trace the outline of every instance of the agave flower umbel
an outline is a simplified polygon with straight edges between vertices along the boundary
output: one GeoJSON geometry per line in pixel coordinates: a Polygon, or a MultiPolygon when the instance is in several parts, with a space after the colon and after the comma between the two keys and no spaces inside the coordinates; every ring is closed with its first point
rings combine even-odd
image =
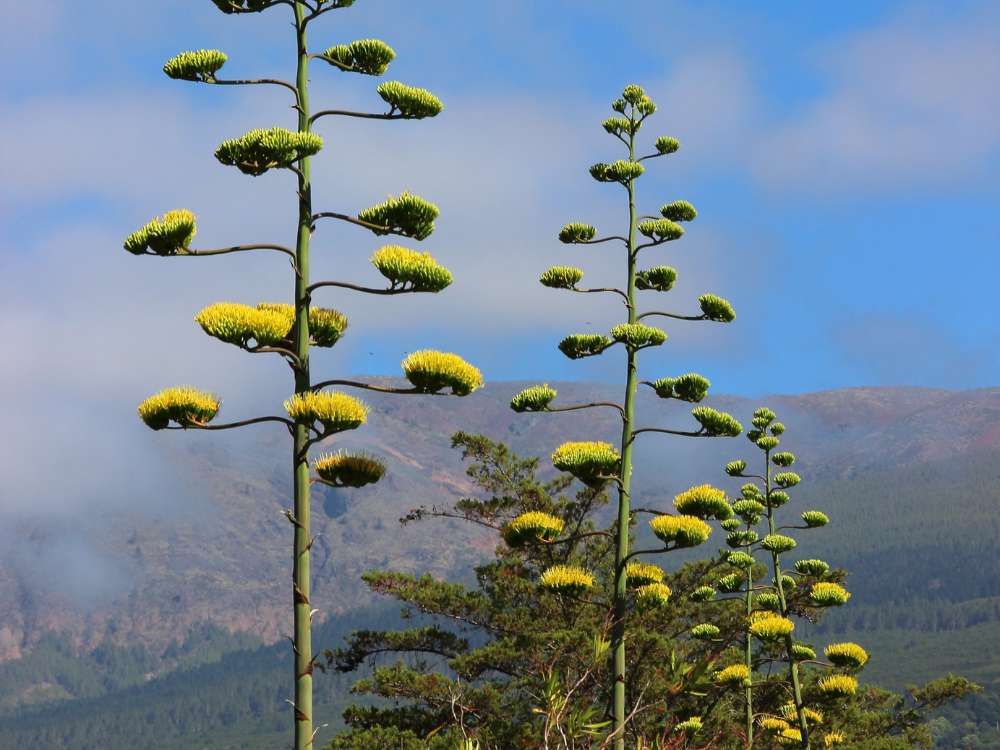
{"type": "Polygon", "coordinates": [[[398,82],[381,83],[371,97],[386,103],[382,112],[362,113],[336,109],[313,111],[309,100],[310,63],[327,62],[326,69],[380,77],[396,55],[390,46],[375,38],[349,41],[310,52],[307,36],[312,24],[328,12],[349,7],[354,0],[211,0],[218,9],[229,15],[256,14],[272,8],[290,10],[296,50],[294,80],[221,78],[222,67],[234,64],[222,50],[208,49],[182,52],[167,61],[162,70],[172,79],[211,85],[271,85],[289,93],[297,121],[293,130],[278,126],[256,128],[222,142],[214,153],[218,162],[258,178],[278,170],[292,172],[297,182],[288,192],[289,205],[296,208],[295,240],[291,245],[256,243],[209,249],[192,248],[198,225],[194,213],[185,209],[171,210],[141,226],[124,240],[125,250],[132,254],[164,257],[209,256],[255,251],[276,251],[291,261],[295,296],[287,303],[249,304],[222,302],[204,307],[195,318],[206,334],[249,352],[275,354],[285,359],[292,369],[292,394],[285,403],[287,416],[264,416],[227,424],[214,422],[221,403],[216,396],[188,387],[165,389],[141,403],[139,417],[152,429],[228,429],[252,424],[277,423],[287,428],[292,437],[293,500],[285,514],[294,529],[292,598],[294,627],[293,637],[295,750],[315,747],[312,688],[314,653],[311,641],[311,620],[317,610],[310,598],[310,549],[313,542],[310,515],[310,482],[317,481],[337,487],[361,487],[378,481],[386,470],[382,460],[364,453],[340,451],[319,456],[314,465],[316,477],[310,478],[310,449],[323,439],[360,427],[369,419],[368,406],[346,394],[325,389],[334,386],[403,393],[441,393],[465,396],[483,383],[479,371],[456,355],[426,350],[407,357],[403,369],[413,388],[393,388],[346,380],[313,381],[310,369],[310,347],[334,347],[347,331],[347,319],[341,312],[312,304],[322,287],[333,287],[377,295],[441,291],[452,283],[451,273],[427,253],[391,244],[375,251],[370,260],[387,284],[373,287],[341,281],[310,281],[309,245],[320,219],[337,219],[380,236],[393,235],[420,242],[432,234],[439,211],[433,203],[407,192],[356,212],[314,211],[310,161],[324,148],[324,137],[312,131],[321,119],[334,116],[363,117],[366,121],[426,118],[439,114],[444,104],[428,91],[398,82]]]}
{"type": "MultiPolygon", "coordinates": [[[[637,205],[638,182],[651,160],[673,153],[680,147],[675,138],[656,138],[653,151],[641,155],[638,136],[645,122],[656,110],[656,105],[640,86],[630,84],[612,104],[615,115],[602,122],[603,129],[623,145],[624,157],[591,165],[588,171],[594,180],[622,189],[628,222],[619,233],[601,237],[588,221],[567,222],[558,233],[559,241],[574,248],[608,242],[622,252],[624,286],[582,287],[585,274],[574,257],[571,264],[553,266],[541,272],[539,282],[550,289],[582,294],[603,293],[614,295],[625,303],[626,319],[604,331],[568,335],[559,342],[558,349],[572,360],[594,357],[620,346],[624,357],[624,393],[621,403],[602,402],[585,404],[555,405],[556,391],[546,385],[532,386],[513,396],[510,407],[517,412],[552,412],[591,408],[611,408],[621,419],[621,437],[616,445],[586,440],[560,445],[552,455],[554,465],[591,486],[613,484],[618,496],[618,512],[614,530],[616,564],[611,641],[612,662],[607,680],[612,694],[614,750],[624,749],[626,712],[625,634],[631,603],[647,607],[667,598],[661,589],[648,589],[636,599],[630,595],[625,562],[630,559],[631,490],[633,475],[632,452],[635,439],[645,433],[703,437],[739,435],[743,427],[731,416],[707,407],[696,407],[692,412],[696,425],[672,429],[637,426],[635,402],[639,382],[651,387],[658,397],[698,403],[707,395],[708,380],[691,373],[674,378],[640,382],[638,375],[639,352],[665,345],[669,333],[649,323],[656,318],[729,322],[736,316],[728,302],[714,295],[702,295],[699,313],[691,315],[640,309],[638,292],[669,292],[678,280],[678,270],[663,265],[640,266],[640,261],[684,235],[683,223],[693,220],[698,212],[686,201],[674,201],[663,204],[658,216],[642,216],[637,205]]],[[[661,530],[675,547],[692,546],[707,538],[706,524],[698,518],[702,506],[691,500],[699,513],[686,509],[679,510],[691,519],[678,522],[671,515],[661,522],[661,530]]],[[[706,497],[705,502],[723,514],[728,505],[706,497]]]]}

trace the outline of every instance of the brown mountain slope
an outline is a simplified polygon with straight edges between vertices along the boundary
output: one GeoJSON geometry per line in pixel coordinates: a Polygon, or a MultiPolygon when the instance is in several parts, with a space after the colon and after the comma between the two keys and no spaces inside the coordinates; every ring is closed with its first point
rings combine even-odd
{"type": "MultiPolygon", "coordinates": [[[[155,517],[139,510],[58,524],[19,521],[0,553],[0,659],[16,658],[46,631],[65,631],[85,650],[108,636],[158,647],[182,635],[194,622],[209,621],[276,640],[287,630],[290,529],[280,511],[288,495],[287,440],[277,431],[256,431],[240,439],[224,434],[168,434],[160,441],[175,471],[186,478],[189,497],[177,499],[178,512],[155,517]],[[76,585],[74,574],[89,566],[104,585],[98,597],[76,585]]],[[[451,501],[472,488],[448,437],[456,430],[480,432],[507,442],[521,454],[546,456],[565,439],[616,439],[618,428],[613,412],[607,409],[554,415],[516,415],[506,405],[523,383],[495,383],[469,398],[371,398],[374,409],[371,426],[342,438],[342,446],[368,449],[385,457],[390,469],[384,481],[372,489],[317,493],[314,602],[323,612],[343,611],[367,600],[358,579],[363,570],[384,565],[404,571],[444,573],[467,565],[491,549],[495,539],[446,523],[401,528],[396,520],[413,506],[451,501]]],[[[790,427],[785,445],[799,455],[802,475],[817,482],[848,479],[872,471],[924,464],[1000,449],[1000,389],[957,392],[909,388],[860,388],[758,399],[715,397],[708,401],[747,422],[754,407],[769,404],[790,427]]],[[[721,464],[749,453],[745,439],[689,440],[656,436],[638,444],[636,491],[644,504],[667,508],[672,495],[695,481],[725,482],[721,464]]],[[[645,388],[637,408],[640,424],[692,428],[687,405],[659,401],[645,388]]],[[[556,383],[563,402],[615,399],[617,389],[604,385],[556,383]]]]}

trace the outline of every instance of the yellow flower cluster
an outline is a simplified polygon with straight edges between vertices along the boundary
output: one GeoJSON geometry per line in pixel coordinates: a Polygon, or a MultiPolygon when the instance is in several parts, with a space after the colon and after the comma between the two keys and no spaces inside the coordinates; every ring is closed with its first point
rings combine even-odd
{"type": "Polygon", "coordinates": [[[291,418],[298,422],[309,423],[320,422],[327,432],[336,432],[358,428],[367,421],[369,407],[361,401],[343,393],[322,391],[318,392],[312,391],[294,395],[284,402],[284,407],[291,418]]]}
{"type": "Polygon", "coordinates": [[[759,720],[759,726],[763,732],[776,733],[784,731],[790,727],[789,723],[783,719],[771,716],[765,716],[759,720]]]}
{"type": "Polygon", "coordinates": [[[609,477],[617,475],[620,469],[620,454],[610,443],[604,442],[582,441],[584,442],[567,442],[558,447],[551,456],[552,464],[558,469],[569,473],[587,483],[598,483],[609,477]]]}
{"type": "Polygon", "coordinates": [[[196,216],[190,211],[183,208],[166,212],[162,217],[155,217],[148,223],[126,238],[124,248],[129,252],[137,255],[147,253],[159,255],[172,255],[180,253],[187,249],[196,234],[196,216]]]}
{"type": "Polygon", "coordinates": [[[219,400],[211,394],[186,386],[165,389],[143,401],[138,408],[138,413],[143,422],[153,430],[165,429],[171,421],[182,427],[188,427],[204,425],[216,416],[220,405],[219,400]]]}
{"type": "Polygon", "coordinates": [[[332,485],[342,487],[360,487],[377,482],[384,475],[385,467],[383,463],[372,456],[363,453],[353,454],[338,452],[338,453],[322,455],[314,461],[314,468],[321,480],[332,485]]]}
{"type": "Polygon", "coordinates": [[[725,491],[707,484],[695,486],[677,495],[674,499],[674,506],[679,513],[702,518],[712,517],[725,518],[733,514],[727,501],[725,491]]]}
{"type": "MultiPolygon", "coordinates": [[[[803,713],[806,717],[809,725],[819,724],[823,722],[823,714],[818,711],[807,707],[803,707],[803,713]]],[[[786,703],[781,708],[781,712],[785,719],[789,721],[797,720],[797,711],[794,703],[786,703]]]]}
{"type": "Polygon", "coordinates": [[[830,582],[821,582],[814,584],[810,592],[810,598],[815,605],[820,606],[833,606],[842,605],[847,602],[851,595],[848,591],[838,584],[830,582]]]}
{"type": "Polygon", "coordinates": [[[452,274],[437,262],[430,253],[416,251],[397,245],[386,245],[378,250],[371,256],[370,261],[376,269],[395,286],[400,286],[417,291],[432,292],[439,292],[451,284],[453,279],[452,274]]]}
{"type": "Polygon", "coordinates": [[[646,610],[665,606],[669,601],[672,592],[669,586],[661,582],[655,582],[642,585],[636,589],[636,598],[637,604],[640,610],[646,610]]]}
{"type": "Polygon", "coordinates": [[[735,664],[716,672],[714,678],[717,683],[741,685],[750,680],[750,671],[745,664],[735,664]]]}
{"type": "Polygon", "coordinates": [[[841,732],[830,732],[823,737],[824,747],[829,748],[842,744],[847,740],[841,732]]]}
{"type": "Polygon", "coordinates": [[[626,564],[625,574],[628,585],[637,587],[653,583],[662,583],[665,573],[662,568],[652,564],[634,561],[626,564]]]}
{"type": "Polygon", "coordinates": [[[508,546],[516,547],[530,541],[552,542],[556,540],[564,529],[564,523],[562,519],[543,512],[534,511],[521,514],[504,526],[501,533],[508,546]]]}
{"type": "Polygon", "coordinates": [[[858,644],[850,642],[831,644],[825,647],[824,653],[831,663],[838,667],[854,669],[860,669],[867,663],[869,656],[866,650],[858,644]]]}
{"type": "Polygon", "coordinates": [[[847,675],[831,675],[820,680],[818,684],[819,690],[825,694],[843,697],[851,696],[855,694],[857,689],[858,683],[855,678],[847,675]]]}
{"type": "Polygon", "coordinates": [[[403,360],[402,365],[406,378],[421,392],[435,393],[448,386],[454,395],[463,396],[470,394],[482,386],[483,378],[480,370],[470,364],[456,354],[429,350],[423,350],[411,354],[403,360]]]}
{"type": "Polygon", "coordinates": [[[766,641],[773,640],[789,635],[794,630],[794,623],[788,619],[771,612],[763,611],[753,613],[749,626],[749,632],[758,639],[766,641]]]}
{"type": "Polygon", "coordinates": [[[802,738],[801,731],[798,729],[789,727],[778,734],[777,737],[779,744],[791,746],[794,745],[800,745],[802,738]]]}
{"type": "Polygon", "coordinates": [[[566,565],[555,565],[544,571],[539,580],[540,586],[561,593],[578,593],[593,586],[594,582],[593,576],[582,568],[566,565]]]}
{"type": "Polygon", "coordinates": [[[692,547],[704,543],[709,537],[712,530],[710,526],[702,520],[693,516],[680,515],[682,516],[663,515],[652,519],[649,523],[654,534],[665,543],[673,542],[682,547],[692,547]]]}

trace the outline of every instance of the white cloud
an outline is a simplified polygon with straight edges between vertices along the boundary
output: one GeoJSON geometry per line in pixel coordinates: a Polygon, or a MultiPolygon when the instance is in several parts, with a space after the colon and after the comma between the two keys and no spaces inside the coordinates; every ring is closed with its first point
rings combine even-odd
{"type": "Polygon", "coordinates": [[[909,188],[932,189],[962,178],[985,174],[1000,150],[1000,99],[994,93],[1000,89],[1000,39],[996,32],[1000,18],[996,5],[985,5],[978,11],[954,16],[952,7],[935,11],[912,10],[878,28],[839,41],[823,53],[823,68],[831,79],[829,92],[810,100],[803,110],[770,128],[751,161],[754,174],[768,186],[819,193],[909,188]]]}

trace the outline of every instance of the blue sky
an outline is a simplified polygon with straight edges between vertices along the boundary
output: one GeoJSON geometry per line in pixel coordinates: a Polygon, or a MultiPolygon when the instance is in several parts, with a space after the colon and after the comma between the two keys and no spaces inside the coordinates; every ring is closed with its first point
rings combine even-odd
{"type": "MultiPolygon", "coordinates": [[[[399,53],[387,77],[433,89],[447,103],[444,115],[426,122],[323,121],[326,146],[315,165],[317,209],[352,212],[406,189],[423,194],[443,209],[436,233],[423,244],[456,273],[456,284],[441,295],[377,299],[332,295],[318,300],[351,316],[351,334],[332,352],[315,357],[317,375],[396,373],[403,354],[424,347],[454,349],[482,367],[489,380],[619,379],[621,357],[569,363],[554,347],[566,332],[604,331],[622,318],[617,302],[544,290],[535,279],[550,264],[580,265],[591,283],[621,283],[622,259],[607,247],[569,248],[554,239],[563,222],[586,219],[610,234],[622,227],[623,191],[590,180],[587,165],[617,158],[616,142],[599,128],[624,83],[641,82],[660,106],[643,134],[678,136],[682,151],[652,163],[640,184],[641,208],[650,213],[667,200],[690,199],[701,212],[684,239],[647,260],[679,268],[677,290],[650,304],[687,313],[705,290],[731,298],[738,312],[734,325],[670,324],[668,345],[643,357],[644,378],[703,371],[721,393],[791,393],[856,385],[996,386],[1000,369],[996,284],[1000,193],[1000,12],[995,3],[866,3],[632,2],[627,13],[611,2],[481,3],[360,0],[354,8],[330,14],[315,27],[316,48],[376,35],[399,53]]],[[[210,155],[219,141],[251,128],[293,124],[284,91],[199,86],[166,80],[159,68],[176,51],[218,46],[230,55],[227,75],[290,77],[293,51],[283,7],[258,16],[225,17],[207,0],[164,0],[15,3],[0,34],[0,73],[3,180],[0,190],[2,324],[10,355],[0,366],[3,406],[24,440],[5,462],[11,471],[53,444],[38,409],[58,418],[67,447],[97,423],[119,438],[78,461],[106,463],[133,440],[135,403],[161,387],[185,381],[223,394],[232,417],[258,408],[261,397],[280,399],[289,385],[283,364],[250,357],[203,336],[191,317],[211,301],[287,300],[290,290],[288,267],[273,257],[166,260],[129,257],[121,238],[156,214],[181,205],[198,212],[201,248],[255,241],[291,242],[295,206],[288,174],[251,179],[219,166],[210,155]]],[[[314,275],[374,283],[366,258],[382,243],[355,228],[324,226],[315,235],[314,275]]],[[[345,75],[317,63],[312,74],[314,104],[380,110],[372,78],[345,75]]]]}

